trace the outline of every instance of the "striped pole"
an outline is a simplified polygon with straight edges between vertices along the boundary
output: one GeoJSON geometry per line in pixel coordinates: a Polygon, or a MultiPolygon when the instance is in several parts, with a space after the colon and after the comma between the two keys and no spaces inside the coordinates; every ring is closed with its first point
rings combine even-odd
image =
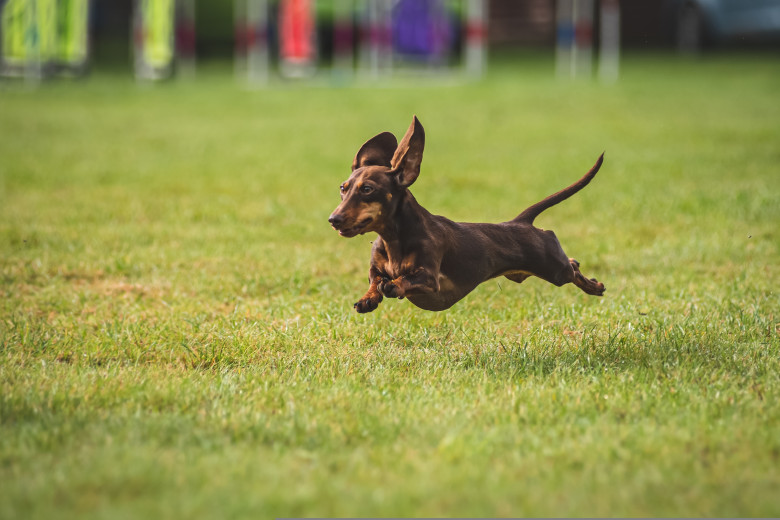
{"type": "Polygon", "coordinates": [[[487,42],[487,6],[485,0],[466,0],[465,52],[465,70],[468,75],[475,78],[479,78],[483,76],[486,68],[487,42]]]}
{"type": "Polygon", "coordinates": [[[594,4],[593,0],[575,0],[575,54],[574,58],[575,62],[575,77],[580,77],[589,78],[592,74],[594,4]]]}
{"type": "Polygon", "coordinates": [[[268,5],[267,0],[235,0],[235,22],[235,68],[237,78],[247,81],[251,84],[262,84],[267,82],[269,75],[268,31],[268,5]]]}
{"type": "Polygon", "coordinates": [[[333,58],[332,73],[335,80],[339,81],[351,77],[354,69],[353,35],[353,20],[354,4],[353,0],[334,0],[333,25],[333,58]]]}
{"type": "Polygon", "coordinates": [[[593,0],[558,0],[556,14],[556,76],[564,78],[590,77],[592,70],[593,16],[594,7],[593,0]]]}
{"type": "Polygon", "coordinates": [[[177,70],[177,74],[186,77],[191,77],[195,75],[196,61],[196,17],[195,0],[176,0],[175,31],[175,61],[177,70]]]}
{"type": "Polygon", "coordinates": [[[362,74],[372,79],[377,79],[391,74],[393,61],[391,35],[391,16],[392,0],[365,0],[361,2],[364,6],[360,39],[360,67],[362,74]]]}
{"type": "Polygon", "coordinates": [[[573,50],[575,34],[574,21],[574,0],[557,0],[556,7],[556,51],[555,58],[556,76],[560,78],[570,78],[573,74],[573,50]]]}

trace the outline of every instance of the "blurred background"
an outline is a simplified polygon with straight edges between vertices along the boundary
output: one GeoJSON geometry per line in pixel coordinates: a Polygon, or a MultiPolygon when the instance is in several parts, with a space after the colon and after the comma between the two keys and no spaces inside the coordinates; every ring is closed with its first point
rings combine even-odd
{"type": "Polygon", "coordinates": [[[138,77],[155,80],[193,72],[197,63],[212,60],[234,60],[238,71],[257,83],[278,76],[310,78],[327,69],[348,78],[354,74],[378,77],[405,70],[441,73],[464,71],[473,77],[483,74],[488,52],[504,53],[522,49],[555,50],[558,73],[566,75],[589,74],[593,57],[600,56],[608,70],[600,72],[607,77],[616,77],[620,49],[677,52],[695,54],[745,48],[774,52],[780,49],[780,0],[286,0],[1,0],[2,23],[0,39],[3,76],[49,77],[63,72],[80,75],[94,68],[127,68],[138,77]]]}
{"type": "Polygon", "coordinates": [[[779,0],[0,0],[0,336],[0,518],[430,517],[473,516],[780,517],[780,368],[780,234],[780,133],[779,0]],[[482,285],[447,313],[423,313],[406,301],[385,300],[378,311],[359,316],[351,306],[365,290],[372,235],[342,240],[327,222],[360,143],[384,130],[402,136],[414,113],[426,127],[425,170],[412,189],[426,209],[457,221],[501,222],[574,181],[606,150],[605,164],[591,187],[541,216],[537,225],[554,230],[567,251],[609,289],[602,299],[531,279],[518,288],[503,277],[482,285]]]}

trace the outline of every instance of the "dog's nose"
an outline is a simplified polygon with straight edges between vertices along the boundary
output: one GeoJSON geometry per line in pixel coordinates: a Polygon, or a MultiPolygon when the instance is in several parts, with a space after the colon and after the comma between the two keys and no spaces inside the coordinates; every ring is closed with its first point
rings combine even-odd
{"type": "Polygon", "coordinates": [[[341,215],[337,214],[333,214],[329,217],[328,221],[334,228],[338,228],[344,221],[344,217],[341,215]]]}

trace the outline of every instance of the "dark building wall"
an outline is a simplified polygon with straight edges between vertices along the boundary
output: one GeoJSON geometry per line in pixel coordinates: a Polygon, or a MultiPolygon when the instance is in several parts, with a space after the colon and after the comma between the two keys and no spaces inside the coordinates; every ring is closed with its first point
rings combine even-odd
{"type": "Polygon", "coordinates": [[[506,47],[522,45],[541,46],[549,46],[554,44],[555,36],[555,7],[554,0],[489,0],[489,39],[491,46],[499,46],[506,47]]]}
{"type": "MultiPolygon", "coordinates": [[[[489,0],[490,45],[497,47],[528,46],[544,47],[555,45],[555,0],[489,0]]],[[[621,44],[627,47],[654,47],[666,45],[665,36],[666,30],[663,25],[664,0],[624,0],[620,2],[621,16],[621,44]]],[[[594,0],[594,11],[598,10],[599,1],[594,0]]],[[[598,25],[598,17],[594,17],[594,22],[598,25]]]]}

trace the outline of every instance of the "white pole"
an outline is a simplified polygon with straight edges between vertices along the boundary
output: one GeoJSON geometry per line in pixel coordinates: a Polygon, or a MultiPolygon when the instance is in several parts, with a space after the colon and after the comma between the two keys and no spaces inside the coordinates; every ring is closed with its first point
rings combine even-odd
{"type": "Polygon", "coordinates": [[[620,11],[619,0],[601,0],[600,20],[601,24],[600,37],[599,76],[602,82],[609,83],[617,82],[619,75],[620,49],[620,11]]]}
{"type": "Polygon", "coordinates": [[[269,76],[268,26],[268,0],[246,0],[246,17],[243,21],[247,40],[246,42],[247,78],[251,84],[262,84],[267,83],[269,76]]]}

